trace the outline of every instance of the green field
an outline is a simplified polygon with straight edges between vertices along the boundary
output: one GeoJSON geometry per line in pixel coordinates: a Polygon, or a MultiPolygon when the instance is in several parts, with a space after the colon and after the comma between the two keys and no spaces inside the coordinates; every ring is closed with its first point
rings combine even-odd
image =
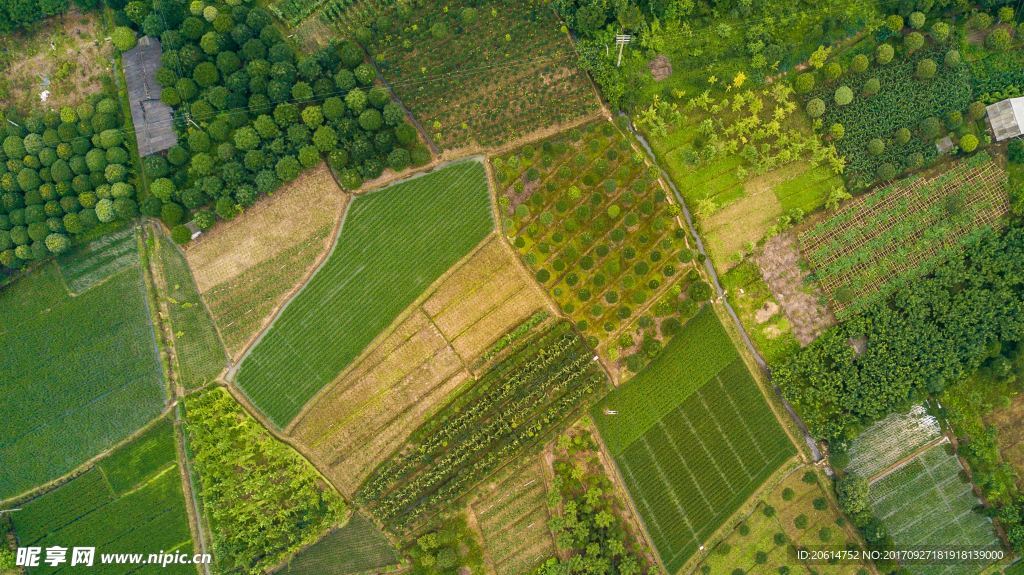
{"type": "Polygon", "coordinates": [[[482,164],[471,160],[356,198],[350,205],[341,232],[329,257],[301,292],[292,299],[244,361],[236,380],[253,403],[275,424],[284,427],[317,391],[336,377],[365,348],[367,344],[436,279],[486,237],[493,227],[485,174],[482,164]]]}
{"type": "MultiPolygon", "coordinates": [[[[174,429],[170,419],[165,417],[137,439],[117,451],[84,474],[54,490],[21,505],[22,509],[12,514],[19,546],[52,547],[96,546],[96,563],[102,553],[183,553],[191,555],[193,547],[182,488],[182,480],[176,457],[174,429]]],[[[196,568],[190,565],[170,565],[159,569],[159,573],[196,575],[196,568]]],[[[102,573],[121,573],[140,572],[137,565],[109,566],[102,568],[102,573]]],[[[40,567],[28,571],[33,575],[57,572],[68,565],[54,567],[41,563],[40,567]]]]}
{"type": "Polygon", "coordinates": [[[165,399],[163,379],[136,249],[135,233],[130,230],[119,234],[112,245],[110,239],[89,245],[75,254],[75,267],[47,263],[0,292],[0,365],[4,365],[0,411],[4,416],[4,433],[0,441],[0,498],[10,497],[62,475],[131,434],[159,414],[165,399]],[[67,292],[66,284],[87,290],[73,297],[67,292]]]}
{"type": "Polygon", "coordinates": [[[381,569],[398,563],[399,559],[394,549],[388,540],[369,518],[354,512],[346,525],[329,533],[316,543],[297,554],[286,567],[277,572],[283,575],[343,575],[381,569]]]}
{"type": "MultiPolygon", "coordinates": [[[[974,510],[980,503],[974,494],[970,483],[962,478],[962,469],[956,457],[948,452],[949,445],[939,445],[929,449],[902,467],[872,484],[870,488],[871,510],[884,524],[896,547],[908,549],[917,546],[970,546],[1000,548],[991,519],[974,510]]],[[[912,565],[912,571],[923,574],[975,573],[980,569],[978,564],[958,564],[954,565],[912,565]]]]}
{"type": "Polygon", "coordinates": [[[259,573],[284,561],[299,549],[315,542],[345,518],[346,504],[306,460],[287,445],[279,441],[245,411],[223,387],[214,386],[187,396],[184,401],[187,419],[185,429],[192,469],[197,479],[193,484],[202,506],[202,512],[211,532],[215,573],[259,573]]]}
{"type": "Polygon", "coordinates": [[[186,389],[193,389],[213,380],[226,366],[226,356],[223,345],[196,287],[186,260],[177,246],[164,236],[160,236],[156,246],[165,284],[164,297],[170,313],[170,323],[173,331],[178,380],[186,389]]]}
{"type": "Polygon", "coordinates": [[[669,572],[676,572],[704,542],[795,450],[717,317],[710,308],[705,308],[672,340],[660,356],[630,382],[614,391],[592,410],[593,417],[626,482],[652,540],[669,572]]]}

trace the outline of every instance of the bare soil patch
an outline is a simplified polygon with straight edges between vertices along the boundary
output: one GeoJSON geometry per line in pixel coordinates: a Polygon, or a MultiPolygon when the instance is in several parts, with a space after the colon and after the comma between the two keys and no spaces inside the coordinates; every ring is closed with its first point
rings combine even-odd
{"type": "Polygon", "coordinates": [[[0,99],[23,112],[77,105],[102,89],[102,79],[112,75],[113,48],[107,37],[99,14],[82,12],[73,8],[64,14],[48,19],[32,32],[21,32],[0,38],[0,99]],[[44,91],[50,92],[45,102],[41,101],[40,94],[44,91]]]}
{"type": "Polygon", "coordinates": [[[303,241],[319,229],[338,220],[349,197],[338,188],[325,163],[311,170],[306,171],[294,181],[259,202],[235,219],[219,224],[188,247],[186,254],[200,291],[204,292],[236,277],[245,271],[303,241]]]}
{"type": "Polygon", "coordinates": [[[821,295],[813,284],[807,281],[807,273],[800,269],[800,253],[797,247],[795,235],[789,231],[769,239],[756,259],[763,277],[788,318],[792,327],[793,334],[801,345],[805,346],[812,342],[820,333],[837,322],[825,305],[821,303],[821,295]]]}
{"type": "Polygon", "coordinates": [[[672,75],[672,64],[668,57],[664,55],[659,55],[648,62],[648,67],[653,77],[656,81],[661,81],[672,75]]]}

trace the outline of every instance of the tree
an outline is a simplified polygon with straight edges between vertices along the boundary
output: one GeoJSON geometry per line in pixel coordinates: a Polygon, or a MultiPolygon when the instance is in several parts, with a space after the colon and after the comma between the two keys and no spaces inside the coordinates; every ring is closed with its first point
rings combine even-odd
{"type": "Polygon", "coordinates": [[[162,206],[160,214],[161,219],[167,226],[172,227],[180,224],[183,220],[185,213],[183,208],[177,204],[172,202],[170,203],[166,203],[162,206]]]}
{"type": "Polygon", "coordinates": [[[846,85],[838,87],[834,95],[834,99],[837,105],[841,106],[845,106],[849,104],[853,101],[854,96],[853,91],[846,85]]]}
{"type": "Polygon", "coordinates": [[[948,24],[940,21],[937,21],[931,25],[931,35],[936,42],[944,43],[949,39],[950,33],[950,28],[948,24]]]}
{"type": "Polygon", "coordinates": [[[968,153],[974,152],[979,143],[978,139],[974,134],[968,133],[961,137],[959,141],[959,146],[963,152],[968,153]]]}
{"type": "Polygon", "coordinates": [[[843,69],[841,65],[837,62],[830,62],[825,66],[824,71],[827,80],[831,82],[836,80],[843,75],[843,69]]]}
{"type": "Polygon", "coordinates": [[[829,129],[829,133],[832,139],[836,140],[840,140],[844,137],[845,133],[845,129],[842,123],[833,123],[829,129]]]}
{"type": "Polygon", "coordinates": [[[216,66],[210,62],[202,62],[195,67],[192,76],[193,80],[201,87],[210,87],[216,84],[219,80],[219,72],[216,66]]]}
{"type": "Polygon", "coordinates": [[[370,108],[363,111],[359,116],[358,120],[360,127],[367,131],[373,132],[381,129],[383,125],[383,119],[381,114],[378,110],[370,108]]]}
{"type": "Polygon", "coordinates": [[[910,55],[924,46],[924,36],[919,32],[914,31],[904,37],[904,46],[910,55]]]}
{"type": "Polygon", "coordinates": [[[876,62],[881,65],[885,65],[892,61],[894,54],[894,49],[890,44],[882,43],[876,49],[876,62]]]}
{"type": "Polygon", "coordinates": [[[123,26],[117,26],[111,33],[111,42],[119,51],[124,52],[129,50],[135,47],[137,42],[136,33],[130,28],[123,26]]]}
{"type": "Polygon", "coordinates": [[[1006,28],[1001,27],[993,30],[987,35],[985,43],[991,49],[997,51],[1007,51],[1011,46],[1012,40],[1010,34],[1006,28]]]}
{"type": "Polygon", "coordinates": [[[856,73],[862,73],[866,71],[870,65],[870,61],[866,55],[862,54],[858,54],[852,59],[850,67],[851,70],[856,73]]]}
{"type": "Polygon", "coordinates": [[[867,147],[869,153],[873,156],[880,156],[885,150],[885,142],[879,138],[873,138],[868,142],[867,147]]]}
{"type": "Polygon", "coordinates": [[[861,92],[863,96],[869,98],[877,94],[880,90],[880,80],[876,77],[872,77],[865,82],[862,88],[861,92]]]}
{"type": "Polygon", "coordinates": [[[836,490],[839,503],[843,510],[850,516],[856,516],[868,511],[869,507],[870,493],[870,487],[866,479],[854,473],[848,473],[836,481],[836,490]]]}
{"type": "Polygon", "coordinates": [[[808,93],[815,88],[815,78],[813,74],[808,72],[804,72],[797,75],[794,85],[794,89],[799,93],[804,94],[808,93]]]}
{"type": "Polygon", "coordinates": [[[320,126],[313,135],[312,142],[321,153],[327,153],[334,149],[337,145],[338,138],[335,129],[329,126],[320,126]]]}
{"type": "Polygon", "coordinates": [[[915,72],[915,77],[921,80],[931,80],[935,75],[937,70],[937,66],[934,60],[927,58],[918,62],[915,72]]]}
{"type": "Polygon", "coordinates": [[[958,50],[952,49],[945,54],[944,60],[944,64],[947,68],[954,69],[960,66],[961,62],[961,56],[958,50]]]}
{"type": "Polygon", "coordinates": [[[106,223],[116,220],[116,214],[114,209],[112,200],[104,198],[98,201],[95,207],[96,218],[102,223],[106,223]]]}
{"type": "Polygon", "coordinates": [[[926,16],[923,12],[915,11],[910,14],[909,19],[909,26],[915,30],[919,30],[923,28],[926,22],[926,16]]]}
{"type": "Polygon", "coordinates": [[[911,139],[912,135],[909,129],[905,127],[899,129],[895,131],[894,137],[895,141],[900,145],[904,145],[908,143],[911,139]]]}
{"type": "Polygon", "coordinates": [[[169,202],[171,199],[175,191],[175,186],[172,180],[165,178],[159,178],[150,183],[150,192],[156,197],[165,202],[169,202]]]}
{"type": "Polygon", "coordinates": [[[825,112],[826,107],[824,101],[819,98],[814,98],[807,103],[806,108],[807,114],[812,118],[820,118],[825,112]]]}
{"type": "Polygon", "coordinates": [[[275,173],[280,180],[287,182],[294,180],[298,176],[301,171],[301,165],[295,156],[285,156],[278,161],[275,167],[275,173]]]}

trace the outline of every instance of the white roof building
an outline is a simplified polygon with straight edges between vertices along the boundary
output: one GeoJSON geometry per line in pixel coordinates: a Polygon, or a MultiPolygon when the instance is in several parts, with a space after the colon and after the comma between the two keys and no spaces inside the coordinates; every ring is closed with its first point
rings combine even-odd
{"type": "Polygon", "coordinates": [[[1001,101],[986,107],[988,122],[994,134],[996,141],[1001,141],[1021,136],[1024,132],[1024,96],[1001,101]]]}

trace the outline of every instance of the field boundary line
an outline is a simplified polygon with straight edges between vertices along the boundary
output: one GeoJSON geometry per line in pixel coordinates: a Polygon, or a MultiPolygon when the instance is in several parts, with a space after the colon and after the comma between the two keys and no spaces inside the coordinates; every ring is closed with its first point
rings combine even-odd
{"type": "Polygon", "coordinates": [[[868,478],[869,486],[874,484],[902,468],[932,448],[945,443],[950,443],[949,438],[944,434],[939,437],[931,440],[904,457],[885,468],[884,468],[868,478]]]}
{"type": "MultiPolygon", "coordinates": [[[[210,552],[207,541],[208,531],[208,525],[204,522],[200,504],[198,498],[198,494],[193,483],[194,474],[188,454],[186,432],[184,428],[185,422],[182,416],[182,406],[176,406],[174,418],[175,446],[184,494],[187,499],[186,507],[187,515],[192,533],[196,543],[198,543],[200,553],[206,554],[210,552]]],[[[203,575],[211,575],[209,564],[203,563],[202,568],[203,575]]]]}
{"type": "Polygon", "coordinates": [[[159,414],[132,434],[84,462],[66,474],[13,496],[0,500],[0,506],[8,506],[21,503],[40,496],[61,486],[84,474],[112,453],[132,442],[148,431],[173,409],[177,401],[165,406],[159,414]]]}
{"type": "MultiPolygon", "coordinates": [[[[422,304],[457,270],[461,268],[485,247],[496,233],[492,230],[475,246],[464,256],[457,261],[432,283],[412,302],[395,317],[390,324],[374,337],[352,361],[327,384],[317,391],[302,407],[299,411],[281,430],[287,433],[291,433],[297,425],[298,421],[307,415],[308,411],[343,380],[376,348],[395,332],[400,325],[412,317],[417,311],[426,316],[429,323],[433,326],[433,321],[425,311],[421,309],[422,304]]],[[[439,332],[442,338],[452,347],[443,334],[439,332]]],[[[242,365],[240,360],[237,365],[242,365]]]]}

